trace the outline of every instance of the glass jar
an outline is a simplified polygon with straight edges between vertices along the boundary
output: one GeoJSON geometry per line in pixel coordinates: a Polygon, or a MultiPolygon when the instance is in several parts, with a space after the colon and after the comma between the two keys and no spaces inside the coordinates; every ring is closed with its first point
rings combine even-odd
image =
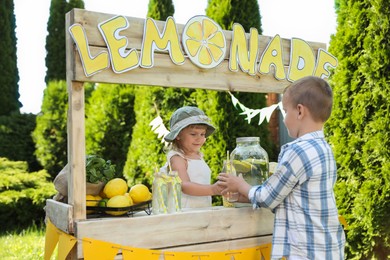
{"type": "Polygon", "coordinates": [[[267,152],[260,146],[260,137],[241,137],[236,139],[236,148],[232,152],[230,156],[231,164],[236,175],[242,174],[243,177],[251,186],[260,185],[269,177],[269,160],[267,152]]]}
{"type": "Polygon", "coordinates": [[[167,179],[165,173],[161,172],[156,172],[154,176],[154,179],[152,187],[152,212],[154,215],[163,214],[167,214],[168,198],[168,184],[166,180],[167,179]]]}

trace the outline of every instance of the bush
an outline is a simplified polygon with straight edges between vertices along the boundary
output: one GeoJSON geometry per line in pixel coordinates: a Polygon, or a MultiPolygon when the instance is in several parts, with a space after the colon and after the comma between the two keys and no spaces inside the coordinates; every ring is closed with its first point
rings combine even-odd
{"type": "Polygon", "coordinates": [[[49,175],[45,170],[29,173],[27,170],[27,163],[19,161],[15,162],[9,160],[5,158],[0,158],[0,174],[3,178],[0,178],[0,223],[7,223],[7,225],[1,225],[0,232],[14,229],[23,228],[35,223],[41,223],[45,216],[44,207],[47,199],[55,195],[56,192],[53,183],[46,181],[49,175]]]}
{"type": "Polygon", "coordinates": [[[34,114],[17,114],[19,113],[8,116],[0,116],[0,140],[1,146],[0,153],[0,157],[4,157],[14,161],[26,161],[28,164],[28,171],[36,171],[42,169],[42,167],[38,162],[34,154],[35,146],[31,135],[36,125],[35,121],[36,117],[34,114]]]}

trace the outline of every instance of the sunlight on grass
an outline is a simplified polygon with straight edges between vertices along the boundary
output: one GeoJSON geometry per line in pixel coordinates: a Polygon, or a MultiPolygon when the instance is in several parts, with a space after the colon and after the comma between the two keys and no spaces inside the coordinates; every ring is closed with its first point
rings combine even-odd
{"type": "MultiPolygon", "coordinates": [[[[44,258],[45,236],[45,228],[40,228],[33,226],[21,232],[9,232],[4,234],[0,234],[0,259],[5,260],[35,260],[44,258]]],[[[57,255],[57,249],[56,249],[51,259],[55,259],[57,255]]]]}

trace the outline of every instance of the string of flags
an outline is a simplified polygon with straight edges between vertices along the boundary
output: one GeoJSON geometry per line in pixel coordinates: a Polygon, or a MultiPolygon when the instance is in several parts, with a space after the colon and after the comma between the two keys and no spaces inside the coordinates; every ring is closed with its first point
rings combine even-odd
{"type": "Polygon", "coordinates": [[[118,259],[121,255],[123,260],[130,260],[134,259],[141,260],[202,260],[206,259],[231,260],[247,260],[270,259],[271,253],[271,244],[265,244],[249,248],[233,250],[229,250],[221,252],[185,252],[167,251],[139,248],[125,246],[113,243],[90,238],[86,238],[78,239],[60,230],[48,220],[46,228],[44,260],[50,260],[57,245],[58,245],[58,260],[65,260],[77,242],[82,242],[83,258],[85,260],[108,259],[118,259]]]}
{"type": "Polygon", "coordinates": [[[285,113],[283,109],[282,102],[277,103],[270,106],[259,109],[253,109],[249,108],[244,105],[229,91],[228,93],[230,94],[233,105],[236,109],[238,106],[238,108],[243,111],[239,114],[241,115],[245,115],[247,117],[245,118],[248,122],[248,124],[251,122],[252,118],[257,117],[255,116],[259,115],[259,120],[258,125],[262,125],[261,124],[266,118],[268,123],[269,122],[272,114],[276,108],[279,108],[283,116],[284,117],[285,117],[285,113]]]}
{"type": "MultiPolygon", "coordinates": [[[[282,102],[277,103],[270,106],[259,109],[253,109],[249,108],[244,105],[229,91],[228,92],[231,97],[232,102],[234,107],[240,109],[242,112],[239,114],[246,116],[245,120],[250,124],[250,123],[254,117],[259,116],[259,120],[258,125],[261,125],[265,119],[269,122],[272,114],[278,107],[281,112],[283,117],[285,117],[285,113],[283,109],[282,102]]],[[[161,142],[167,147],[169,143],[164,140],[164,137],[170,132],[165,126],[162,119],[159,115],[151,121],[149,125],[151,126],[153,132],[158,135],[158,139],[161,139],[161,142]]]]}

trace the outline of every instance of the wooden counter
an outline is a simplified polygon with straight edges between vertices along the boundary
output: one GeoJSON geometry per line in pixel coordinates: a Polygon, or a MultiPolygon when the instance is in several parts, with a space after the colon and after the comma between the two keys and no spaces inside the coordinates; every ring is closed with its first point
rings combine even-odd
{"type": "MultiPolygon", "coordinates": [[[[244,248],[255,246],[271,242],[274,215],[268,210],[262,209],[254,210],[250,207],[238,208],[211,207],[202,209],[187,209],[180,213],[161,215],[149,215],[143,214],[130,217],[91,219],[83,221],[79,221],[75,223],[76,237],[81,238],[91,238],[114,243],[126,246],[151,249],[166,249],[178,251],[220,251],[244,248]]],[[[82,253],[81,243],[79,243],[78,252],[82,253]]]]}
{"type": "MultiPolygon", "coordinates": [[[[201,251],[222,251],[246,248],[257,246],[262,244],[271,243],[274,217],[273,213],[266,209],[258,209],[254,210],[250,207],[236,208],[226,208],[221,206],[215,207],[196,209],[184,209],[181,213],[158,215],[148,215],[144,212],[138,212],[132,217],[121,217],[95,218],[83,220],[78,220],[74,222],[74,236],[79,240],[85,238],[90,238],[122,245],[140,248],[176,251],[190,251],[194,252],[201,251]]],[[[83,259],[82,243],[78,241],[77,246],[77,259],[83,259]]]]}

